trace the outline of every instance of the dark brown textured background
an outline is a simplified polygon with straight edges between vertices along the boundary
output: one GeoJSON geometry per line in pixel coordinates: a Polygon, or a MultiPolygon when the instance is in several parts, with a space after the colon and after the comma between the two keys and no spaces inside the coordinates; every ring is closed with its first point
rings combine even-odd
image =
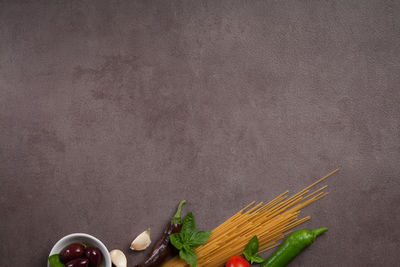
{"type": "Polygon", "coordinates": [[[99,237],[109,249],[119,248],[126,252],[131,266],[143,257],[144,253],[132,253],[128,251],[129,242],[139,233],[151,226],[154,240],[182,198],[190,201],[184,211],[193,210],[200,229],[211,229],[252,200],[268,200],[289,188],[294,193],[338,166],[342,170],[328,180],[330,195],[306,209],[304,215],[313,215],[308,227],[329,226],[329,231],[293,262],[290,266],[399,266],[400,180],[400,1],[202,1],[39,1],[0,0],[0,266],[44,266],[51,247],[62,236],[75,232],[86,232],[99,237]]]}

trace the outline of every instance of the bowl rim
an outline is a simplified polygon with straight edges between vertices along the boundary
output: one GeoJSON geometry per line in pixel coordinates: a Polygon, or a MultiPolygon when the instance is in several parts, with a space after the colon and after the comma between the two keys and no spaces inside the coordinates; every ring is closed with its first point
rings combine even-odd
{"type": "MultiPolygon", "coordinates": [[[[57,253],[58,252],[54,251],[56,247],[66,241],[66,240],[75,238],[82,237],[94,240],[99,246],[99,248],[102,252],[105,262],[103,265],[104,267],[111,266],[111,259],[109,253],[109,251],[102,241],[101,241],[97,238],[89,234],[83,233],[70,233],[72,234],[65,235],[54,244],[49,254],[49,258],[52,255],[57,253]],[[103,252],[108,252],[106,253],[103,252]],[[106,264],[108,263],[109,265],[106,264]]],[[[47,260],[47,266],[51,267],[50,266],[49,262],[47,260]]]]}

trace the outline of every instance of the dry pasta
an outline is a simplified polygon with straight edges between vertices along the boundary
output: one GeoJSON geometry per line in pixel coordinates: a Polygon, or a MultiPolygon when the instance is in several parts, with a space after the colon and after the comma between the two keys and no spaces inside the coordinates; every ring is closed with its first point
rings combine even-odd
{"type": "MultiPolygon", "coordinates": [[[[230,257],[234,255],[240,255],[248,242],[254,235],[258,236],[261,253],[279,245],[278,241],[288,235],[293,228],[304,222],[310,220],[309,216],[299,218],[301,209],[329,194],[325,191],[327,185],[313,191],[313,187],[331,175],[338,171],[338,168],[289,198],[287,194],[288,190],[266,204],[252,202],[214,229],[208,241],[196,249],[198,257],[197,267],[214,267],[223,266],[230,257]]],[[[186,267],[187,263],[176,256],[161,266],[166,267],[186,267]]]]}

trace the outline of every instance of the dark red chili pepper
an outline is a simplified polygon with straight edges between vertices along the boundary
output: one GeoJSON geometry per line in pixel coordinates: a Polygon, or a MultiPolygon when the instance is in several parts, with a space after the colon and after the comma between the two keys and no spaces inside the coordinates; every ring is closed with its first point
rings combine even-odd
{"type": "Polygon", "coordinates": [[[182,206],[186,203],[186,200],[182,200],[179,205],[176,213],[165,227],[162,235],[155,245],[153,249],[146,259],[142,262],[136,265],[135,267],[156,267],[160,266],[162,262],[166,260],[170,255],[177,252],[170,242],[169,235],[180,232],[182,225],[181,214],[180,216],[182,206]]]}

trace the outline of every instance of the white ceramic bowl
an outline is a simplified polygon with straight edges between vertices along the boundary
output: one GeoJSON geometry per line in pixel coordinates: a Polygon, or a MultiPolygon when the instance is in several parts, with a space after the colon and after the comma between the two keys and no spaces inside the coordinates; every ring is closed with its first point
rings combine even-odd
{"type": "MultiPolygon", "coordinates": [[[[85,243],[98,248],[101,252],[103,256],[102,261],[102,267],[112,267],[109,252],[108,250],[102,242],[98,239],[90,235],[82,233],[75,233],[63,237],[54,245],[49,255],[50,256],[51,255],[60,253],[62,249],[71,244],[76,243],[85,243]]],[[[48,261],[46,266],[50,267],[50,265],[48,261]]]]}

